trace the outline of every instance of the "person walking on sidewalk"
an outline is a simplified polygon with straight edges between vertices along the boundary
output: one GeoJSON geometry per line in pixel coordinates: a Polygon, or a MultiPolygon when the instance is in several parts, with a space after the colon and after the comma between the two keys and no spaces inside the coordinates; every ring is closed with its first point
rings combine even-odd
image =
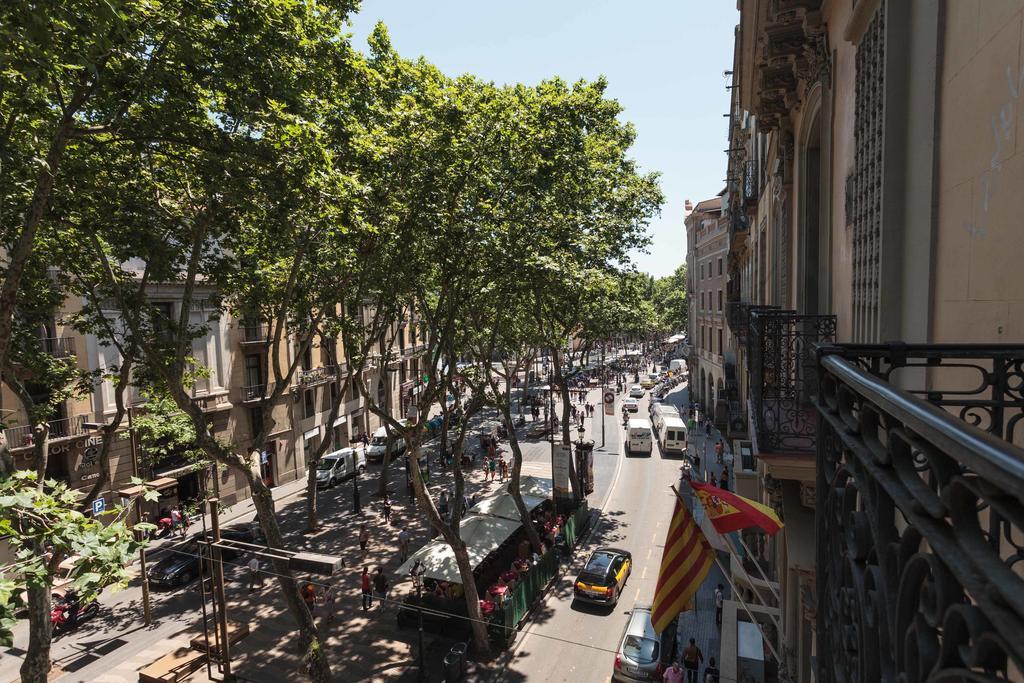
{"type": "Polygon", "coordinates": [[[500,479],[503,483],[507,479],[509,474],[508,469],[508,464],[506,460],[502,458],[499,463],[499,473],[500,479]]]}
{"type": "Polygon", "coordinates": [[[729,489],[729,474],[728,467],[723,466],[723,468],[720,476],[719,487],[727,492],[729,489]]]}
{"type": "Polygon", "coordinates": [[[408,558],[408,553],[410,541],[410,535],[407,529],[402,528],[398,536],[399,547],[400,563],[405,563],[408,558]]]}
{"type": "Polygon", "coordinates": [[[262,578],[259,571],[259,560],[254,556],[249,560],[247,564],[249,571],[249,592],[252,593],[257,587],[262,589],[262,578]]]}
{"type": "Polygon", "coordinates": [[[370,538],[369,532],[365,524],[361,524],[358,536],[358,540],[361,551],[364,557],[368,554],[368,545],[370,538]]]}
{"type": "Polygon", "coordinates": [[[700,664],[704,658],[700,649],[696,644],[694,638],[690,638],[688,646],[684,649],[683,656],[683,662],[687,675],[687,683],[697,683],[697,677],[700,664]]]}
{"type": "Polygon", "coordinates": [[[438,507],[440,515],[442,518],[447,515],[449,504],[448,493],[446,489],[441,492],[439,499],[438,507]]]}
{"type": "Polygon", "coordinates": [[[390,524],[391,515],[392,511],[392,505],[389,499],[389,496],[385,493],[382,503],[382,513],[386,524],[390,524]]]}
{"type": "Polygon", "coordinates": [[[672,666],[664,671],[663,679],[664,683],[683,683],[684,672],[678,660],[672,662],[672,666]]]}
{"type": "Polygon", "coordinates": [[[495,479],[497,471],[497,465],[496,458],[493,457],[489,460],[488,467],[489,480],[493,481],[495,479]]]}
{"type": "Polygon", "coordinates": [[[373,577],[373,584],[375,597],[380,601],[379,610],[383,611],[387,597],[389,586],[389,582],[383,571],[382,567],[378,566],[375,574],[373,577]]]}
{"type": "Polygon", "coordinates": [[[723,441],[719,439],[715,445],[715,452],[717,459],[718,464],[724,464],[724,446],[723,441]]]}
{"type": "Polygon", "coordinates": [[[704,669],[704,679],[703,683],[720,683],[720,671],[716,664],[716,660],[714,657],[710,657],[708,666],[704,669]]]}
{"type": "Polygon", "coordinates": [[[724,600],[724,588],[722,584],[718,584],[714,592],[714,601],[716,612],[716,623],[720,628],[722,624],[722,616],[724,600]]]}
{"type": "Polygon", "coordinates": [[[361,578],[361,584],[362,606],[364,612],[372,608],[372,599],[371,578],[368,571],[368,567],[364,566],[361,578]]]}

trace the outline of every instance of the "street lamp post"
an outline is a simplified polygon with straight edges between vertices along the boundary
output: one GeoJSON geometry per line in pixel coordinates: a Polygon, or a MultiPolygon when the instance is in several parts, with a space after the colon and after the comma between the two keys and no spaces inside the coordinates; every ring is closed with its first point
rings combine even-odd
{"type": "Polygon", "coordinates": [[[416,560],[410,574],[413,578],[415,589],[416,587],[418,622],[418,682],[425,683],[426,679],[426,673],[424,659],[422,596],[422,575],[425,570],[419,560],[416,560]]]}

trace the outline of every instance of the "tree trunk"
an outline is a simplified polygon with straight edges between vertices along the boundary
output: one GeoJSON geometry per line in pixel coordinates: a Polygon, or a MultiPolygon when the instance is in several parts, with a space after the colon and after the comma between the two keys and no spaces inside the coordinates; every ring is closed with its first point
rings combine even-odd
{"type": "Polygon", "coordinates": [[[25,683],[46,683],[50,668],[50,654],[52,635],[50,612],[51,612],[51,588],[49,584],[40,585],[36,582],[29,582],[27,589],[28,605],[29,641],[27,651],[20,672],[21,680],[25,683]]]}
{"type": "Polygon", "coordinates": [[[508,433],[509,444],[513,457],[513,463],[508,491],[513,498],[532,547],[537,553],[541,553],[541,539],[525,506],[520,489],[521,472],[523,459],[521,449],[509,407],[507,403],[500,411],[508,433]]]}
{"type": "MultiPolygon", "coordinates": [[[[571,398],[567,378],[561,373],[561,365],[557,350],[553,350],[552,354],[553,380],[558,387],[562,402],[562,422],[561,426],[562,436],[562,444],[571,445],[571,431],[570,414],[571,398]]],[[[569,464],[570,484],[576,501],[583,499],[584,495],[579,484],[573,457],[569,457],[569,464]]]]}
{"type": "MultiPolygon", "coordinates": [[[[272,563],[282,592],[289,610],[299,626],[299,645],[308,659],[310,679],[319,683],[331,681],[331,669],[324,649],[324,645],[320,640],[313,617],[300,595],[298,584],[292,575],[287,560],[275,559],[272,563]]],[[[253,467],[247,471],[253,502],[261,528],[267,540],[268,545],[273,549],[282,549],[284,545],[276,514],[272,493],[259,476],[258,458],[253,467]]]]}
{"type": "Polygon", "coordinates": [[[467,604],[468,614],[472,628],[475,651],[482,657],[489,654],[490,647],[484,619],[480,606],[480,601],[466,545],[461,539],[455,538],[451,544],[456,559],[463,585],[465,599],[467,604]]]}
{"type": "Polygon", "coordinates": [[[306,498],[306,507],[307,525],[308,531],[313,532],[319,530],[320,526],[317,509],[318,505],[318,496],[316,476],[317,471],[317,467],[311,464],[307,467],[306,498]]]}

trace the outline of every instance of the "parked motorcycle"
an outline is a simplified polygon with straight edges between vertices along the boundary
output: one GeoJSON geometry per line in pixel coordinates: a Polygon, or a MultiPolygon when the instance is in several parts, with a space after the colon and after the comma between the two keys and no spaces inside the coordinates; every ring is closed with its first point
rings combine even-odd
{"type": "Polygon", "coordinates": [[[99,604],[95,599],[83,605],[70,593],[62,598],[55,596],[51,609],[51,626],[54,634],[59,634],[72,630],[84,621],[97,615],[99,611],[99,604]]]}

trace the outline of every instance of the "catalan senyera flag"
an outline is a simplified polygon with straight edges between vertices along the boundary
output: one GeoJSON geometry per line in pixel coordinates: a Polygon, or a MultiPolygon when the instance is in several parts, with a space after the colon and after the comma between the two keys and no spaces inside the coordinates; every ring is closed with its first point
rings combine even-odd
{"type": "Polygon", "coordinates": [[[692,600],[708,573],[714,560],[713,552],[691,514],[677,497],[671,523],[667,535],[652,607],[652,624],[657,632],[661,633],[682,610],[692,608],[692,600]]]}
{"type": "Polygon", "coordinates": [[[769,507],[707,483],[691,481],[690,484],[701,503],[713,526],[719,533],[723,534],[750,527],[759,527],[771,536],[783,528],[783,524],[774,511],[769,507]]]}

